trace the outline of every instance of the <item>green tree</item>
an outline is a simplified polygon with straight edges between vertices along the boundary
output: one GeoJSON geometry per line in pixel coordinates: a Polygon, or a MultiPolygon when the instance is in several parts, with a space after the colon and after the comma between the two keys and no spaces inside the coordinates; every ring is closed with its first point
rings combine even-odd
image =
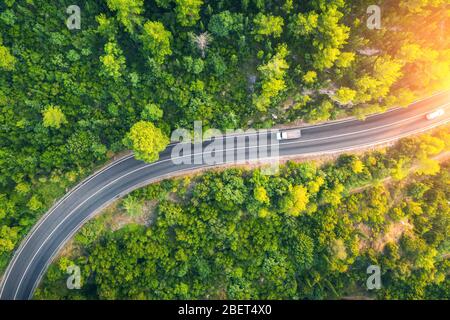
{"type": "Polygon", "coordinates": [[[402,73],[401,71],[402,67],[402,63],[396,60],[391,58],[390,56],[386,55],[387,56],[382,56],[378,58],[375,62],[374,67],[374,77],[381,82],[385,90],[383,90],[383,98],[387,94],[390,87],[401,77],[402,73]]]}
{"type": "Polygon", "coordinates": [[[254,188],[254,196],[257,201],[264,204],[270,204],[270,199],[265,188],[261,186],[254,188]]]}
{"type": "Polygon", "coordinates": [[[111,77],[117,80],[121,75],[125,67],[125,59],[123,55],[121,50],[118,45],[115,41],[111,41],[105,44],[105,54],[99,58],[103,65],[103,70],[106,75],[111,77]]]}
{"type": "Polygon", "coordinates": [[[339,103],[344,105],[353,102],[356,96],[356,91],[346,87],[341,87],[340,89],[336,91],[336,93],[334,97],[339,103]]]}
{"type": "Polygon", "coordinates": [[[43,204],[42,203],[39,199],[37,195],[35,193],[29,200],[27,204],[28,209],[29,209],[32,211],[36,212],[42,209],[43,208],[43,204]]]}
{"type": "Polygon", "coordinates": [[[276,38],[280,37],[283,31],[284,19],[280,17],[269,15],[265,15],[262,13],[258,13],[253,21],[255,25],[255,39],[259,41],[263,40],[265,36],[272,36],[276,38]]]}
{"type": "Polygon", "coordinates": [[[11,252],[14,248],[17,241],[19,239],[18,228],[11,228],[5,225],[4,225],[0,227],[0,254],[11,252]]]}
{"type": "Polygon", "coordinates": [[[297,217],[305,210],[307,205],[309,201],[309,195],[307,189],[303,186],[294,186],[289,192],[282,200],[281,205],[281,210],[286,213],[292,216],[297,217]]]}
{"type": "Polygon", "coordinates": [[[171,33],[165,29],[163,24],[160,22],[147,21],[143,27],[143,33],[140,37],[141,41],[143,42],[144,48],[158,63],[162,63],[165,57],[172,54],[170,42],[172,37],[171,33]]]}
{"type": "Polygon", "coordinates": [[[336,61],[336,66],[340,68],[346,68],[350,67],[355,60],[356,55],[352,52],[342,52],[336,61]]]}
{"type": "Polygon", "coordinates": [[[42,113],[43,115],[43,123],[45,127],[50,127],[58,129],[64,124],[67,124],[67,120],[64,114],[61,110],[60,107],[52,105],[48,105],[42,113]]]}
{"type": "Polygon", "coordinates": [[[356,157],[352,160],[351,165],[352,172],[356,174],[362,173],[364,169],[364,164],[361,160],[356,157]]]}
{"type": "Polygon", "coordinates": [[[333,108],[333,103],[328,100],[324,100],[317,105],[311,106],[306,116],[307,120],[312,122],[325,121],[329,119],[331,115],[331,112],[333,108]]]}
{"type": "Polygon", "coordinates": [[[145,105],[143,111],[142,109],[141,116],[142,120],[151,121],[155,121],[160,120],[163,116],[164,113],[162,109],[156,104],[152,103],[149,103],[145,105]]]}
{"type": "Polygon", "coordinates": [[[232,31],[238,32],[242,31],[243,27],[242,20],[243,22],[243,18],[242,14],[234,14],[227,10],[214,15],[212,15],[208,25],[208,29],[213,35],[221,37],[227,37],[232,31]]]}
{"type": "Polygon", "coordinates": [[[314,71],[308,71],[308,72],[304,74],[302,78],[305,84],[309,85],[315,83],[317,79],[317,73],[314,71]]]}
{"type": "Polygon", "coordinates": [[[178,22],[181,24],[179,25],[186,27],[195,25],[200,18],[200,9],[203,3],[203,0],[174,0],[176,4],[175,10],[178,22]]]}
{"type": "Polygon", "coordinates": [[[9,71],[14,70],[14,68],[16,61],[15,57],[10,53],[8,48],[1,45],[1,41],[0,44],[0,68],[5,69],[3,70],[9,71]]]}
{"type": "Polygon", "coordinates": [[[410,163],[408,159],[401,157],[403,158],[401,158],[397,160],[393,160],[394,164],[391,169],[391,174],[392,178],[396,180],[400,180],[404,179],[407,175],[409,171],[410,167],[410,163]]]}
{"type": "Polygon", "coordinates": [[[140,23],[140,15],[143,11],[144,0],[107,0],[107,4],[110,10],[117,12],[117,18],[125,27],[128,32],[133,33],[135,25],[136,24],[140,23]]]}
{"type": "Polygon", "coordinates": [[[80,130],[73,133],[69,138],[66,145],[69,156],[74,162],[81,165],[86,166],[92,161],[93,157],[98,160],[102,159],[105,155],[107,151],[106,146],[102,144],[98,136],[89,131],[80,130]]]}
{"type": "Polygon", "coordinates": [[[127,213],[129,215],[132,217],[136,217],[142,215],[143,211],[143,206],[141,201],[135,197],[131,195],[128,195],[123,201],[123,207],[127,213]]]}
{"type": "Polygon", "coordinates": [[[157,160],[160,152],[164,150],[169,143],[169,139],[164,135],[160,129],[154,126],[151,122],[143,121],[139,121],[133,125],[123,140],[125,146],[132,149],[135,153],[136,158],[148,162],[152,162],[157,160]]]}
{"type": "Polygon", "coordinates": [[[331,186],[321,192],[321,199],[323,203],[328,203],[334,205],[332,206],[336,206],[340,204],[342,200],[342,193],[345,189],[343,185],[339,183],[337,183],[333,186],[331,186]]]}
{"type": "Polygon", "coordinates": [[[318,193],[320,189],[323,185],[325,183],[325,179],[321,176],[317,176],[315,179],[308,182],[308,191],[310,194],[314,194],[318,193]]]}
{"type": "Polygon", "coordinates": [[[434,175],[440,172],[440,166],[438,161],[433,159],[423,158],[420,161],[420,166],[416,171],[418,174],[423,175],[434,175]]]}
{"type": "Polygon", "coordinates": [[[284,80],[285,73],[289,66],[285,59],[288,53],[287,45],[281,45],[277,47],[276,54],[269,60],[267,64],[259,66],[258,69],[262,77],[261,90],[262,88],[260,96],[254,95],[253,102],[258,111],[266,111],[273,99],[282,91],[287,87],[284,80]]]}
{"type": "Polygon", "coordinates": [[[346,44],[350,34],[350,28],[339,22],[343,15],[339,8],[344,5],[344,1],[340,1],[327,6],[321,6],[322,13],[312,11],[305,13],[299,13],[289,26],[291,32],[295,39],[299,40],[306,46],[312,45],[314,51],[311,57],[313,67],[318,70],[323,70],[332,67],[341,54],[340,49],[346,44]]]}
{"type": "Polygon", "coordinates": [[[319,19],[319,15],[313,11],[305,13],[300,13],[293,19],[293,23],[289,27],[294,36],[298,38],[302,36],[306,36],[312,34],[318,26],[319,19]]]}
{"type": "Polygon", "coordinates": [[[303,272],[309,269],[313,266],[314,260],[314,242],[312,238],[304,233],[300,233],[295,240],[293,247],[293,255],[295,263],[299,271],[303,272]]]}

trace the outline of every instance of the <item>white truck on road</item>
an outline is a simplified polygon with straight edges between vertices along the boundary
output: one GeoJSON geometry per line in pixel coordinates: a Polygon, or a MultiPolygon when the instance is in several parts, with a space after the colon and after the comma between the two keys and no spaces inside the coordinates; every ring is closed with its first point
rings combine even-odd
{"type": "Polygon", "coordinates": [[[426,117],[428,120],[432,120],[439,117],[443,116],[445,113],[444,109],[440,108],[432,112],[427,114],[426,117]]]}
{"type": "Polygon", "coordinates": [[[301,130],[299,129],[293,129],[291,130],[284,130],[277,132],[276,137],[277,135],[277,140],[284,140],[297,139],[301,137],[301,130]]]}

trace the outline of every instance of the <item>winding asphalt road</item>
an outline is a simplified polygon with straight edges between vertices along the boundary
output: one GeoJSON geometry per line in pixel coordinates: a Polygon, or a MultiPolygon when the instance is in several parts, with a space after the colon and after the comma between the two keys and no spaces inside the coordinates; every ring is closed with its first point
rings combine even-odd
{"type": "MultiPolygon", "coordinates": [[[[0,288],[0,299],[30,299],[34,291],[52,259],[64,245],[84,223],[112,202],[138,188],[164,178],[191,172],[196,169],[230,163],[230,158],[221,161],[217,164],[174,164],[171,158],[171,152],[175,145],[170,145],[160,156],[160,160],[150,164],[139,161],[130,155],[111,163],[82,182],[58,201],[34,227],[16,251],[4,275],[0,288]]],[[[448,123],[450,119],[450,90],[415,103],[406,108],[394,109],[385,113],[371,116],[364,121],[350,119],[301,128],[303,136],[299,139],[281,141],[279,145],[279,157],[301,155],[319,155],[354,150],[386,143],[448,123]],[[443,108],[447,111],[444,116],[431,120],[426,119],[426,114],[438,108],[443,108]]],[[[235,157],[243,157],[247,160],[254,160],[260,150],[241,139],[229,150],[235,157]]],[[[277,144],[274,131],[267,133],[266,139],[269,146],[269,159],[277,144]]],[[[232,136],[221,138],[216,138],[215,143],[222,141],[233,142],[238,136],[232,136]]],[[[182,155],[185,160],[203,156],[194,150],[192,155],[182,155]]],[[[212,141],[205,141],[204,146],[208,145],[212,141]]],[[[233,159],[231,163],[237,163],[233,159]]]]}

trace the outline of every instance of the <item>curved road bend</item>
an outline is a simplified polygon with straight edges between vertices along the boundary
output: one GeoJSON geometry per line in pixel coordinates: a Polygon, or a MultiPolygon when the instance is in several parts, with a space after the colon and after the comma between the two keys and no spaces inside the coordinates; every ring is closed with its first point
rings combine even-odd
{"type": "MultiPolygon", "coordinates": [[[[136,160],[131,155],[118,160],[91,176],[67,194],[37,223],[17,250],[4,275],[0,288],[0,299],[30,299],[34,291],[52,259],[61,248],[88,219],[115,200],[140,187],[165,177],[187,173],[193,170],[209,166],[204,164],[182,164],[176,165],[171,161],[170,156],[173,144],[160,154],[160,158],[157,162],[149,164],[136,160]]],[[[279,156],[322,154],[346,151],[388,142],[409,135],[425,131],[450,122],[450,90],[417,102],[406,108],[401,108],[368,117],[365,121],[350,119],[312,126],[302,128],[302,135],[301,139],[281,141],[279,148],[279,156]],[[447,109],[444,116],[431,120],[424,118],[427,113],[439,107],[447,109]]],[[[235,154],[250,156],[249,145],[240,145],[234,147],[235,154]]],[[[205,146],[211,141],[204,141],[205,146]]]]}

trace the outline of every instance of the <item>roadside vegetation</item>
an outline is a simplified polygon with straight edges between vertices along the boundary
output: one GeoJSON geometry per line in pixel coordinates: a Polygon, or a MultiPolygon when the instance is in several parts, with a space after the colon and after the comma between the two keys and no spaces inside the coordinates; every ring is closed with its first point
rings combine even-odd
{"type": "Polygon", "coordinates": [[[431,157],[450,152],[448,127],[427,135],[405,139],[392,148],[359,155],[342,155],[337,160],[319,165],[312,162],[297,163],[289,162],[274,176],[261,175],[261,170],[228,169],[218,172],[208,172],[198,177],[169,180],[137,190],[109,209],[109,213],[92,220],[76,235],[68,251],[51,265],[41,286],[35,294],[35,299],[315,299],[357,297],[388,299],[446,299],[449,295],[449,205],[450,163],[446,161],[441,165],[431,157]],[[369,291],[366,287],[367,267],[374,264],[381,268],[382,289],[369,291]],[[66,284],[69,275],[66,271],[69,265],[78,265],[81,271],[81,290],[68,290],[66,284]],[[118,215],[129,219],[125,224],[116,222],[118,215]]]}

